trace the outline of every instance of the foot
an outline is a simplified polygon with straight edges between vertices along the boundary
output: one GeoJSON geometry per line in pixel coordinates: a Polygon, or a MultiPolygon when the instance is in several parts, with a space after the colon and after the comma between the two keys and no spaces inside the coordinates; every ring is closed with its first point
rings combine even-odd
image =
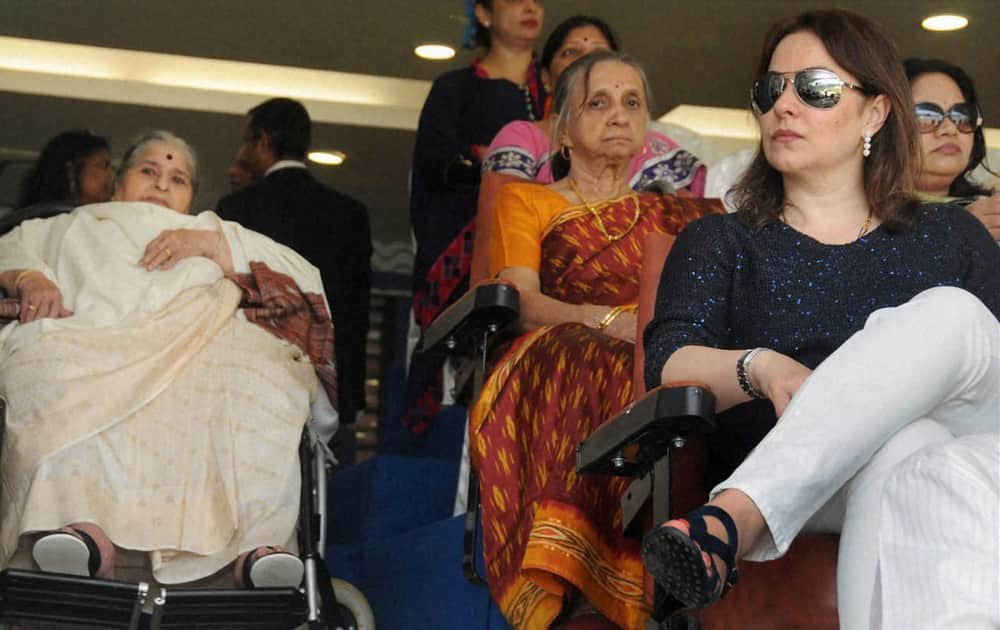
{"type": "Polygon", "coordinates": [[[301,584],[304,571],[303,563],[297,556],[288,552],[281,547],[269,546],[263,546],[240,555],[235,564],[235,581],[238,587],[243,588],[297,587],[301,584]]]}
{"type": "Polygon", "coordinates": [[[91,523],[75,523],[55,531],[45,534],[38,539],[32,549],[32,554],[36,564],[41,571],[107,579],[112,577],[115,561],[114,545],[99,526],[91,523]]]}
{"type": "Polygon", "coordinates": [[[685,518],[669,521],[645,536],[642,547],[643,562],[658,584],[668,593],[689,607],[702,608],[713,603],[726,594],[737,580],[736,555],[738,547],[738,532],[729,514],[717,506],[706,505],[687,514],[685,518]],[[720,530],[725,530],[725,539],[719,537],[720,530]],[[706,522],[706,517],[712,519],[711,525],[706,522]]]}

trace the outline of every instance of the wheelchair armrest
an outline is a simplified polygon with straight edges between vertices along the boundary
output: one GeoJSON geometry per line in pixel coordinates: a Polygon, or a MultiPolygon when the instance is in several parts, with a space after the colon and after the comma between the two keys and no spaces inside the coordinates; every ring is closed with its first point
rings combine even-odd
{"type": "Polygon", "coordinates": [[[502,330],[519,317],[519,293],[513,285],[501,281],[476,285],[456,302],[446,309],[433,321],[424,334],[419,350],[423,352],[437,350],[464,356],[478,356],[484,337],[502,330]]]}
{"type": "Polygon", "coordinates": [[[651,391],[643,398],[633,403],[619,414],[602,425],[577,447],[577,472],[583,474],[600,474],[638,478],[644,476],[672,446],[680,446],[689,438],[707,433],[715,427],[714,417],[715,399],[709,390],[699,386],[662,386],[651,391]]]}

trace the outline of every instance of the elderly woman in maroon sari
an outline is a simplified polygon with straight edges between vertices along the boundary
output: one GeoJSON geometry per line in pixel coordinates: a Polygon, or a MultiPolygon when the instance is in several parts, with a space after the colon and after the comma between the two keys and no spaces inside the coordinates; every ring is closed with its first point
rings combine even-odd
{"type": "Polygon", "coordinates": [[[626,483],[614,478],[577,478],[574,465],[576,444],[633,399],[632,364],[641,245],[645,235],[655,230],[675,234],[705,211],[703,201],[636,193],[629,187],[628,168],[631,157],[640,149],[649,115],[649,92],[641,67],[619,53],[599,51],[575,61],[556,84],[554,144],[571,157],[568,177],[548,186],[526,183],[510,183],[500,191],[490,247],[490,273],[515,284],[521,293],[521,324],[526,333],[497,365],[473,411],[470,424],[472,459],[481,476],[487,576],[492,594],[514,628],[570,627],[585,617],[604,616],[607,627],[641,628],[648,613],[643,601],[642,568],[636,542],[622,537],[619,501],[626,483]]]}

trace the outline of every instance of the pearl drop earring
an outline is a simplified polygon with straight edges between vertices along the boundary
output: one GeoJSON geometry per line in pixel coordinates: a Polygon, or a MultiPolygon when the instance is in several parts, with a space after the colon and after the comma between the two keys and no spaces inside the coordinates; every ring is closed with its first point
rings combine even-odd
{"type": "Polygon", "coordinates": [[[865,157],[869,157],[871,153],[871,142],[872,136],[866,132],[863,137],[864,138],[863,155],[865,157]]]}

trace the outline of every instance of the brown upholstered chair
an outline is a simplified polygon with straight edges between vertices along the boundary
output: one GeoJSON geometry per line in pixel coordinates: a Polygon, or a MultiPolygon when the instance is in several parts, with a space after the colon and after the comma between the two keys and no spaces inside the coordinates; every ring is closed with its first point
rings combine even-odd
{"type": "MultiPolygon", "coordinates": [[[[637,387],[637,400],[629,414],[619,414],[579,446],[580,472],[608,470],[616,464],[638,478],[623,499],[623,522],[637,534],[665,520],[664,515],[679,516],[707,500],[705,480],[705,440],[710,438],[710,430],[697,418],[699,401],[704,397],[713,400],[703,389],[678,383],[645,393],[642,386],[637,387]],[[628,437],[616,427],[638,426],[636,415],[649,414],[641,428],[628,437]],[[674,408],[674,418],[666,418],[663,409],[674,408]],[[679,407],[690,407],[691,411],[675,411],[679,407]],[[649,438],[656,431],[662,431],[659,437],[649,438]],[[650,461],[637,463],[644,456],[650,461]],[[652,417],[659,410],[660,419],[652,417]],[[621,467],[623,455],[627,463],[621,467]]],[[[655,596],[651,578],[647,580],[647,594],[658,618],[665,628],[701,628],[705,630],[834,630],[838,628],[836,590],[837,537],[829,535],[801,534],[784,557],[767,563],[739,562],[740,579],[736,587],[721,601],[702,611],[671,611],[673,603],[655,596]]],[[[643,359],[642,332],[651,318],[662,268],[674,238],[664,234],[651,234],[644,243],[636,351],[636,383],[643,384],[643,359]]]]}

